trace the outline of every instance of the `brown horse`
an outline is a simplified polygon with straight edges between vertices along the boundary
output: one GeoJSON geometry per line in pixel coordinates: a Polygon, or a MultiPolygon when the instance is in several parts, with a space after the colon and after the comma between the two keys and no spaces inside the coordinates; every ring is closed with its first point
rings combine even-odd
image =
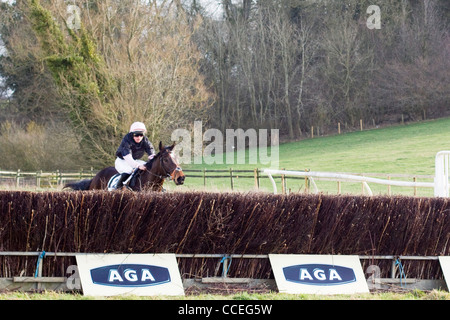
{"type": "MultiPolygon", "coordinates": [[[[147,190],[158,191],[162,191],[163,184],[166,179],[173,180],[176,185],[182,185],[185,179],[185,175],[179,165],[172,153],[175,143],[170,146],[163,147],[160,141],[159,148],[159,153],[151,160],[145,163],[146,170],[138,170],[135,175],[134,181],[129,188],[135,191],[147,190]]],[[[113,167],[108,167],[103,169],[92,179],[79,181],[79,182],[66,184],[64,188],[70,188],[74,190],[84,190],[107,189],[107,185],[110,179],[119,172],[113,167]]]]}

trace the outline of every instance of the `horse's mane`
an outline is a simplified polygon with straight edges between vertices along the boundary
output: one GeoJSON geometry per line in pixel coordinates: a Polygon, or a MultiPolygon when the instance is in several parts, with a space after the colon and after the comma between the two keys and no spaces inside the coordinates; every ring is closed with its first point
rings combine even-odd
{"type": "Polygon", "coordinates": [[[154,162],[157,158],[159,156],[159,152],[153,159],[147,161],[144,165],[147,169],[147,170],[151,170],[152,167],[154,162]]]}
{"type": "Polygon", "coordinates": [[[150,170],[152,167],[153,163],[157,158],[161,157],[163,153],[168,151],[169,149],[169,153],[171,151],[170,148],[170,146],[165,146],[150,160],[145,163],[147,170],[150,170]]]}

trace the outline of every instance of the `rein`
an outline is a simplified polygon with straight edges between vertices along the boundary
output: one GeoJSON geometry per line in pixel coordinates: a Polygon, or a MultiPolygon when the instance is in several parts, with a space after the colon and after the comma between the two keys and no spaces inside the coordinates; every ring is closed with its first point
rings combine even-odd
{"type": "MultiPolygon", "coordinates": [[[[161,168],[164,170],[165,174],[166,175],[158,175],[154,173],[149,170],[147,171],[152,175],[158,177],[158,178],[163,180],[167,178],[169,181],[172,180],[172,177],[170,172],[165,168],[162,160],[162,156],[159,156],[160,164],[161,168]]],[[[177,171],[181,171],[182,169],[178,166],[171,172],[177,171]]]]}

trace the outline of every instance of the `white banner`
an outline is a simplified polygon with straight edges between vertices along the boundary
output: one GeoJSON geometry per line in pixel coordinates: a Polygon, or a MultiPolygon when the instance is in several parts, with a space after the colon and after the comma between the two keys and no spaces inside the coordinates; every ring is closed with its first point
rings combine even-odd
{"type": "Polygon", "coordinates": [[[369,291],[363,270],[358,256],[340,255],[304,255],[282,254],[270,254],[269,257],[272,267],[279,292],[297,294],[305,293],[310,294],[341,294],[368,293],[369,291]]]}
{"type": "Polygon", "coordinates": [[[450,256],[439,256],[439,259],[442,271],[443,271],[445,282],[446,280],[447,288],[450,289],[450,256]]]}
{"type": "Polygon", "coordinates": [[[148,296],[155,295],[184,295],[184,290],[177,263],[176,258],[174,254],[78,254],[76,258],[83,294],[91,296],[132,295],[148,296]]]}

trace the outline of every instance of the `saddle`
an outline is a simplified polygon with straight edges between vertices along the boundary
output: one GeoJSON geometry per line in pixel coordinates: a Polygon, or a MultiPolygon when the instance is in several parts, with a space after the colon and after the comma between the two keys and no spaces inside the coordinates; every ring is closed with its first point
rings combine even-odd
{"type": "Polygon", "coordinates": [[[110,191],[116,190],[118,186],[119,182],[122,182],[123,186],[131,190],[132,187],[134,187],[137,178],[139,174],[139,169],[135,169],[131,174],[122,173],[118,173],[112,176],[108,182],[107,186],[107,190],[110,191]]]}
{"type": "MultiPolygon", "coordinates": [[[[140,173],[140,170],[137,168],[129,175],[125,173],[118,173],[112,176],[108,182],[107,186],[107,190],[110,191],[116,190],[119,182],[122,182],[124,186],[131,190],[132,187],[134,187],[136,180],[140,173]],[[122,175],[127,175],[129,176],[124,176],[122,179],[122,175]]],[[[150,166],[148,170],[150,170],[152,166],[155,159],[156,158],[154,158],[149,161],[150,166]]]]}

